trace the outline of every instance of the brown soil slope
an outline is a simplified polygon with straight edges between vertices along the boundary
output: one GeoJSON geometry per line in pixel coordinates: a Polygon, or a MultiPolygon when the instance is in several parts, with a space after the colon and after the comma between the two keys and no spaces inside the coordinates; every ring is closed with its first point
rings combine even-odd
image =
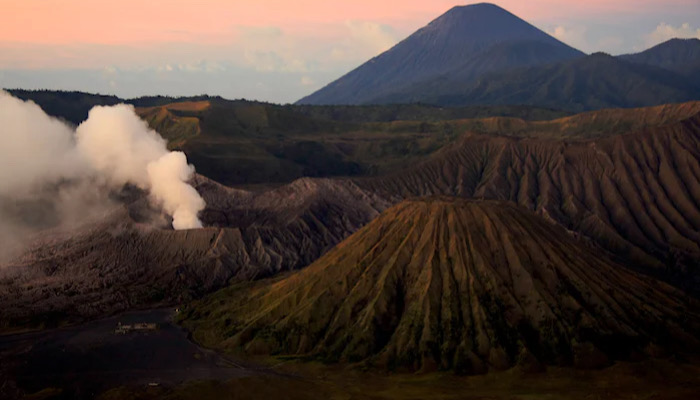
{"type": "Polygon", "coordinates": [[[474,373],[520,365],[531,367],[546,363],[597,366],[614,359],[655,352],[662,348],[697,348],[698,342],[694,336],[700,327],[698,303],[669,286],[631,272],[570,236],[567,232],[510,203],[449,198],[431,198],[405,201],[389,210],[307,268],[284,279],[226,289],[186,310],[185,317],[196,339],[210,345],[256,353],[291,354],[319,357],[327,361],[368,361],[392,368],[426,369],[439,368],[474,373]]]}
{"type": "Polygon", "coordinates": [[[591,238],[613,253],[631,261],[632,265],[696,292],[700,284],[700,120],[699,103],[634,110],[618,110],[621,124],[637,126],[629,117],[649,122],[652,126],[610,135],[598,134],[596,139],[586,138],[590,132],[608,125],[614,133],[621,126],[610,125],[616,110],[585,114],[546,123],[529,123],[519,131],[528,133],[522,137],[477,133],[464,134],[459,143],[444,149],[429,160],[404,171],[380,178],[358,181],[359,185],[395,202],[408,197],[441,194],[512,201],[555,221],[569,229],[591,238]],[[553,124],[559,124],[559,137],[552,137],[553,124]],[[537,132],[541,127],[544,137],[538,137],[537,132]]]}
{"type": "Polygon", "coordinates": [[[165,106],[157,107],[141,108],[137,110],[139,116],[147,122],[151,128],[162,134],[168,142],[170,148],[177,148],[185,144],[187,140],[200,134],[201,133],[200,118],[200,113],[210,107],[210,101],[203,101],[199,102],[186,102],[169,104],[165,106]]]}

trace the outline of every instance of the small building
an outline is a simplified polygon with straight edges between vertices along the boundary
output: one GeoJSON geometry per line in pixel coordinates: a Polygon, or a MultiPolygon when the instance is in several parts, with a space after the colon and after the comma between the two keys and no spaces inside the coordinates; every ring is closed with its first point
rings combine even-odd
{"type": "Polygon", "coordinates": [[[154,331],[158,329],[158,325],[155,323],[145,323],[123,324],[119,321],[115,330],[115,334],[125,334],[133,332],[146,331],[154,331]]]}

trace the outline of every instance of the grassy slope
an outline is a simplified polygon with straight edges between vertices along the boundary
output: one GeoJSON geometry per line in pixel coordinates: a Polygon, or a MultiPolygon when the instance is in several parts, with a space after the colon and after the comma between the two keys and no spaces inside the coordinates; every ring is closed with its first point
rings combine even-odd
{"type": "Polygon", "coordinates": [[[171,147],[185,151],[200,173],[228,185],[287,182],[303,176],[319,177],[330,176],[363,176],[380,174],[422,159],[448,144],[476,124],[465,120],[442,120],[446,118],[504,113],[522,122],[521,117],[528,118],[561,116],[559,112],[527,108],[500,108],[440,109],[416,106],[370,107],[310,107],[278,106],[247,102],[211,101],[208,107],[184,110],[176,104],[137,110],[155,129],[171,141],[171,147]],[[358,113],[368,113],[366,122],[358,122],[358,113]],[[406,122],[392,118],[417,118],[406,122]],[[194,125],[196,119],[199,130],[194,125]]]}
{"type": "Polygon", "coordinates": [[[196,111],[177,109],[177,104],[138,110],[151,125],[170,140],[172,147],[185,151],[200,173],[228,185],[287,182],[300,177],[353,176],[381,175],[421,161],[448,145],[467,132],[478,132],[501,135],[560,138],[576,136],[588,138],[633,130],[680,120],[700,111],[700,102],[674,106],[661,106],[647,110],[640,116],[639,110],[609,110],[554,119],[555,112],[526,108],[504,108],[440,109],[413,106],[361,107],[280,107],[257,103],[217,101],[196,111]],[[359,111],[368,111],[367,122],[357,122],[359,111]],[[428,120],[391,120],[395,118],[424,118],[428,120]],[[489,116],[490,111],[512,116],[489,116]],[[533,121],[526,118],[545,118],[533,121]],[[193,124],[198,120],[199,129],[193,124]]]}

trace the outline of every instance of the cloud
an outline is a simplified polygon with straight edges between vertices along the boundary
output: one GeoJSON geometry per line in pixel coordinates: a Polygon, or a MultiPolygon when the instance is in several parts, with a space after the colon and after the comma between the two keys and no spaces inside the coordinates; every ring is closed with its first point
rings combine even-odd
{"type": "MultiPolygon", "coordinates": [[[[0,77],[0,87],[12,88],[74,90],[96,93],[114,94],[122,98],[133,98],[146,95],[183,96],[196,96],[204,93],[232,99],[244,98],[281,103],[293,102],[309,93],[311,86],[302,86],[300,83],[303,76],[309,76],[320,86],[337,78],[345,70],[331,67],[311,72],[293,72],[259,71],[248,66],[228,64],[226,70],[207,73],[180,71],[175,64],[172,71],[161,71],[156,68],[119,70],[117,75],[112,77],[105,76],[102,70],[6,70],[0,77]],[[257,86],[258,81],[266,84],[264,90],[257,86]],[[113,80],[117,87],[109,86],[113,80]]],[[[352,63],[346,67],[352,68],[352,63]]]]}
{"type": "Polygon", "coordinates": [[[2,124],[0,154],[0,196],[14,194],[23,195],[49,182],[77,175],[86,167],[76,150],[72,131],[67,125],[45,114],[41,108],[34,103],[21,101],[0,90],[0,120],[2,124]]]}
{"type": "MultiPolygon", "coordinates": [[[[226,69],[224,65],[220,63],[203,60],[193,62],[184,64],[178,64],[177,69],[181,71],[192,72],[205,72],[209,73],[223,71],[226,69]]],[[[174,70],[173,66],[167,64],[164,69],[169,72],[174,70]]]]}
{"type": "Polygon", "coordinates": [[[307,76],[321,70],[346,69],[350,66],[354,66],[392,47],[397,42],[398,34],[391,26],[371,21],[359,20],[348,20],[344,24],[325,28],[326,30],[322,37],[315,31],[296,30],[289,32],[275,26],[259,27],[238,27],[236,40],[229,47],[229,62],[242,67],[251,68],[259,72],[298,73],[307,76]]]}
{"type": "Polygon", "coordinates": [[[648,46],[653,46],[674,38],[696,38],[700,39],[700,28],[694,28],[688,23],[682,23],[679,27],[675,27],[664,22],[663,22],[658,25],[654,31],[647,35],[646,41],[648,46]]]}
{"type": "Polygon", "coordinates": [[[88,215],[105,210],[109,192],[121,190],[125,184],[135,185],[148,192],[153,203],[172,216],[175,230],[202,227],[196,215],[206,206],[198,193],[187,183],[195,171],[182,152],[168,152],[166,141],[137,116],[132,106],[123,104],[110,107],[95,107],[91,109],[87,120],[74,129],[44,113],[35,103],[22,101],[0,90],[0,118],[3,128],[0,133],[3,144],[0,148],[0,241],[5,244],[8,237],[19,243],[17,238],[31,234],[34,230],[80,223],[88,215]]]}
{"type": "Polygon", "coordinates": [[[181,152],[168,152],[147,165],[147,171],[150,184],[150,192],[159,202],[165,212],[173,217],[173,228],[177,230],[203,227],[198,217],[198,213],[206,207],[204,201],[197,191],[186,182],[191,179],[194,173],[194,168],[188,164],[185,154],[181,152]]]}
{"type": "Polygon", "coordinates": [[[87,119],[76,130],[77,149],[95,171],[108,180],[113,187],[119,188],[128,183],[149,191],[153,200],[173,217],[173,228],[178,229],[189,229],[202,227],[197,214],[204,209],[205,203],[196,191],[187,182],[194,175],[194,168],[188,164],[184,153],[167,151],[167,142],[156,132],[150,129],[137,115],[131,105],[120,104],[112,107],[95,106],[91,109],[87,119]]]}
{"type": "Polygon", "coordinates": [[[378,53],[384,52],[396,44],[398,40],[397,33],[391,26],[370,21],[352,20],[345,23],[350,32],[350,37],[359,44],[364,46],[369,50],[378,53]]]}
{"type": "Polygon", "coordinates": [[[575,48],[588,52],[591,48],[587,36],[587,28],[582,26],[569,26],[559,25],[546,30],[547,33],[559,40],[575,48]]]}
{"type": "Polygon", "coordinates": [[[302,86],[314,86],[315,84],[315,82],[311,77],[307,76],[302,76],[300,82],[302,86]]]}
{"type": "Polygon", "coordinates": [[[624,53],[627,48],[628,42],[621,36],[617,35],[616,29],[611,29],[599,24],[594,30],[587,27],[574,23],[572,24],[561,24],[548,28],[544,29],[548,34],[565,43],[586,53],[592,53],[601,51],[612,54],[619,54],[624,53]]]}
{"type": "Polygon", "coordinates": [[[306,61],[294,52],[284,48],[277,50],[265,50],[248,48],[243,51],[243,58],[234,62],[261,72],[299,72],[304,73],[310,71],[306,61]]]}
{"type": "Polygon", "coordinates": [[[303,38],[296,35],[289,35],[280,28],[272,26],[262,27],[253,27],[243,26],[238,28],[238,36],[236,41],[230,45],[230,62],[237,65],[250,68],[261,72],[304,73],[310,70],[308,62],[309,52],[306,46],[309,42],[308,38],[303,38]]]}
{"type": "Polygon", "coordinates": [[[231,28],[230,42],[195,45],[191,43],[165,43],[154,49],[146,45],[142,47],[120,46],[97,46],[81,44],[65,45],[76,58],[64,58],[61,46],[29,45],[22,47],[27,62],[31,62],[32,68],[21,67],[21,57],[3,51],[4,44],[0,43],[0,70],[4,70],[0,80],[0,87],[38,89],[79,90],[112,94],[127,98],[156,94],[178,96],[206,93],[231,98],[247,98],[278,102],[292,102],[308,94],[310,88],[328,83],[394,44],[398,35],[389,26],[367,21],[356,20],[334,25],[287,31],[275,26],[231,28]],[[262,90],[255,86],[255,82],[264,82],[266,89],[262,90]],[[37,67],[48,63],[54,66],[50,69],[37,67]]]}

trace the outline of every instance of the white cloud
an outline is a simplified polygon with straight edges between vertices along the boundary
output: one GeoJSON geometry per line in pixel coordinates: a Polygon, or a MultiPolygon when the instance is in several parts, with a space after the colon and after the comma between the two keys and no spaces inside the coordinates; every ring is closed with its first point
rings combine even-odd
{"type": "Polygon", "coordinates": [[[586,27],[580,26],[569,26],[560,25],[546,30],[548,34],[573,47],[581,50],[587,52],[591,51],[591,47],[588,40],[586,27]]]}
{"type": "Polygon", "coordinates": [[[311,77],[307,76],[302,76],[300,82],[302,86],[311,86],[315,85],[315,82],[311,77]]]}
{"type": "Polygon", "coordinates": [[[0,71],[6,70],[9,74],[0,77],[0,86],[97,91],[128,97],[150,94],[180,95],[206,92],[236,98],[242,96],[283,102],[296,100],[315,87],[324,85],[394,45],[402,35],[391,26],[368,20],[349,20],[338,23],[286,29],[275,26],[260,27],[232,26],[226,35],[204,43],[180,42],[159,43],[155,49],[151,43],[132,45],[100,45],[79,43],[62,45],[7,45],[0,42],[0,71]],[[252,88],[259,79],[267,85],[268,91],[256,91],[252,88]],[[222,83],[222,75],[228,76],[229,81],[222,83]],[[52,69],[44,69],[42,65],[51,65],[52,69]]]}
{"type": "Polygon", "coordinates": [[[243,53],[242,65],[248,67],[252,68],[260,72],[286,72],[303,73],[310,70],[305,60],[293,52],[286,49],[274,50],[267,50],[245,49],[243,53]]]}
{"type": "Polygon", "coordinates": [[[371,21],[357,20],[350,20],[328,32],[324,39],[299,32],[287,32],[275,27],[259,28],[243,27],[239,29],[239,38],[230,46],[231,61],[237,65],[254,69],[260,72],[298,73],[307,76],[320,70],[346,69],[357,65],[395,45],[399,36],[391,26],[371,21]]]}
{"type": "MultiPolygon", "coordinates": [[[[212,62],[204,60],[199,60],[199,61],[183,64],[178,64],[177,69],[181,71],[192,72],[209,72],[207,73],[224,71],[225,67],[221,64],[216,62],[212,62]]],[[[169,72],[173,71],[173,67],[169,65],[165,65],[165,70],[169,72]]]]}
{"type": "MultiPolygon", "coordinates": [[[[64,217],[53,209],[63,208],[59,194],[63,188],[80,188],[66,200],[81,201],[92,192],[78,193],[90,188],[119,189],[128,182],[150,192],[151,200],[172,216],[174,229],[186,229],[202,227],[197,215],[205,206],[204,201],[194,188],[187,183],[194,173],[194,168],[188,164],[184,153],[168,151],[165,140],[140,119],[133,106],[121,104],[111,107],[97,106],[91,109],[86,120],[74,129],[60,121],[49,116],[35,103],[20,100],[0,90],[0,116],[4,129],[2,133],[3,145],[0,149],[0,198],[9,204],[35,201],[47,211],[55,213],[57,221],[64,217]]],[[[32,228],[20,219],[7,227],[8,215],[0,215],[3,222],[0,227],[0,238],[5,239],[16,231],[22,233],[32,228]]],[[[81,202],[81,207],[67,207],[78,210],[90,204],[81,202]]],[[[106,201],[107,189],[101,197],[106,201]]],[[[0,214],[7,212],[0,208],[0,214]]]]}
{"type": "Polygon", "coordinates": [[[647,46],[653,46],[674,38],[696,38],[700,39],[700,28],[691,27],[689,23],[684,23],[678,27],[675,27],[664,22],[663,22],[658,25],[654,31],[647,35],[647,46]]]}
{"type": "Polygon", "coordinates": [[[603,52],[614,54],[620,54],[625,52],[627,43],[623,37],[616,34],[615,30],[599,29],[589,29],[585,26],[576,24],[560,24],[553,27],[543,29],[550,35],[565,43],[586,53],[603,52]]]}
{"type": "Polygon", "coordinates": [[[287,33],[277,27],[239,27],[239,36],[235,43],[231,44],[230,52],[232,56],[230,61],[238,65],[250,68],[260,72],[289,72],[304,73],[310,69],[308,64],[304,44],[309,41],[287,33]]]}
{"type": "Polygon", "coordinates": [[[351,38],[359,44],[368,48],[377,53],[380,53],[389,49],[397,43],[397,34],[391,26],[370,21],[351,20],[345,24],[350,31],[351,38]]]}

